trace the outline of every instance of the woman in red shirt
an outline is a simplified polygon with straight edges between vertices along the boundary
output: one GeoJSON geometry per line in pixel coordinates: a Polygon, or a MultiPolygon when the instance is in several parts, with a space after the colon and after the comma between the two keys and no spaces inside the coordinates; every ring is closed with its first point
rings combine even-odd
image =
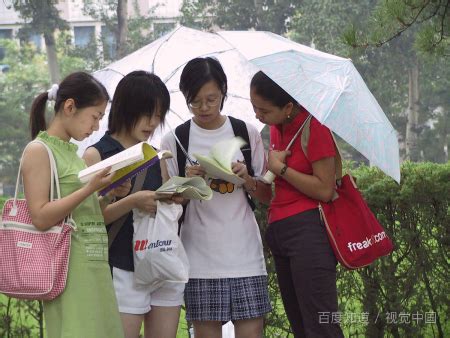
{"type": "Polygon", "coordinates": [[[335,184],[334,143],[329,129],[322,125],[312,116],[310,124],[310,135],[306,155],[301,148],[301,136],[295,140],[289,151],[283,151],[310,114],[286,92],[262,72],[257,72],[251,82],[251,100],[257,119],[270,126],[271,151],[269,152],[268,169],[276,175],[275,184],[275,195],[269,207],[269,225],[265,235],[267,243],[273,255],[282,298],[286,313],[295,337],[344,337],[334,314],[338,313],[336,282],[336,260],[318,211],[319,201],[327,202],[332,198],[335,184]]]}

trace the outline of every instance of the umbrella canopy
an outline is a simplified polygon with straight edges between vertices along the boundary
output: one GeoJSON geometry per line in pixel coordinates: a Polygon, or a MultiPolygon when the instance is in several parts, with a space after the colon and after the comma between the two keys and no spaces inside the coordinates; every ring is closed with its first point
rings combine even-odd
{"type": "MultiPolygon", "coordinates": [[[[252,77],[258,69],[250,63],[237,51],[217,34],[208,33],[180,26],[172,31],[144,47],[98,71],[93,74],[99,81],[103,83],[112,97],[119,81],[127,74],[136,70],[145,70],[154,73],[159,76],[166,85],[171,95],[170,111],[166,116],[166,126],[157,130],[150,141],[154,145],[159,147],[160,139],[166,132],[191,118],[192,115],[188,109],[185,100],[178,87],[181,73],[186,63],[196,57],[204,57],[209,56],[217,58],[221,62],[228,79],[228,96],[224,106],[223,113],[251,123],[261,130],[264,125],[256,119],[249,98],[249,84],[252,77]]],[[[108,119],[106,115],[101,122],[100,129],[84,141],[79,143],[79,153],[83,152],[86,147],[96,142],[106,132],[108,119]]]]}
{"type": "Polygon", "coordinates": [[[399,146],[396,132],[350,59],[343,58],[315,50],[269,32],[247,31],[224,31],[217,33],[237,49],[250,61],[272,79],[302,105],[323,124],[328,127],[357,150],[369,160],[371,164],[378,167],[398,182],[400,181],[399,146]]]}

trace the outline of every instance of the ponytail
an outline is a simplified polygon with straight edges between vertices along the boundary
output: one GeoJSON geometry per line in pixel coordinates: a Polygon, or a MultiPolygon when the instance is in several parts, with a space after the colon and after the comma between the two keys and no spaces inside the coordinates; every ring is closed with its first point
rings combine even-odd
{"type": "Polygon", "coordinates": [[[46,106],[48,98],[48,93],[44,92],[39,95],[35,99],[32,104],[29,123],[30,121],[31,140],[35,139],[39,132],[46,130],[46,125],[45,116],[46,106]]]}
{"type": "Polygon", "coordinates": [[[65,100],[73,99],[77,109],[82,109],[90,106],[94,106],[102,102],[107,102],[109,98],[108,92],[104,86],[90,74],[83,72],[76,72],[69,75],[63,80],[59,86],[54,84],[50,90],[41,94],[35,98],[32,105],[30,115],[30,124],[31,136],[33,140],[41,131],[46,130],[45,114],[47,101],[55,101],[54,106],[54,111],[56,115],[63,109],[65,100]]]}

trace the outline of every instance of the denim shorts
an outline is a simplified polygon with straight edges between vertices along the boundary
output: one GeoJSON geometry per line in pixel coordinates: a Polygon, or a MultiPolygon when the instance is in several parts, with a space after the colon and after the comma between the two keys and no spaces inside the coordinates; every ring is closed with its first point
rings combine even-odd
{"type": "Polygon", "coordinates": [[[240,320],[260,317],[271,311],[272,308],[269,301],[267,276],[257,276],[238,278],[206,279],[190,279],[186,285],[185,292],[186,318],[189,321],[219,321],[226,322],[230,320],[240,320]]]}

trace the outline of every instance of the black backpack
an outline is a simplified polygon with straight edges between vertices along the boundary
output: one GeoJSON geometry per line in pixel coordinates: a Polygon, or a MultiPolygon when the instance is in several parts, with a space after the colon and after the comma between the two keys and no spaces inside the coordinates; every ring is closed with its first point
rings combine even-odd
{"type": "MultiPolygon", "coordinates": [[[[251,150],[249,136],[247,128],[245,122],[230,116],[229,117],[235,137],[236,136],[242,137],[247,144],[240,148],[243,155],[247,168],[247,170],[250,176],[254,176],[254,171],[251,164],[251,150]]],[[[175,133],[177,137],[184,149],[188,152],[189,142],[189,136],[191,119],[184,123],[180,125],[175,129],[175,133]]],[[[179,144],[176,141],[177,153],[177,159],[179,172],[179,176],[185,177],[185,169],[186,157],[179,144]]],[[[246,195],[247,199],[253,211],[255,208],[255,204],[247,192],[246,195]]]]}

